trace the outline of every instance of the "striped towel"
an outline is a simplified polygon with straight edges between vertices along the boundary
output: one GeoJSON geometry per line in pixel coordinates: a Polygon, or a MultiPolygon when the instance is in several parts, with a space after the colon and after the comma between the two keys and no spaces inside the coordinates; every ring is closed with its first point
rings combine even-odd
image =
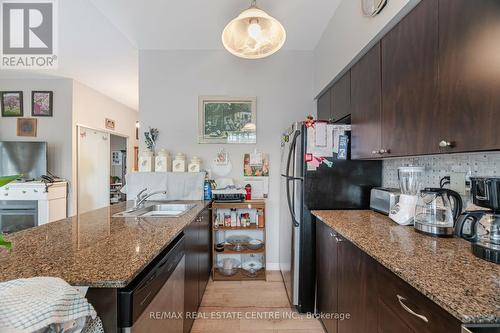
{"type": "Polygon", "coordinates": [[[61,330],[54,327],[56,332],[62,332],[67,331],[80,332],[83,328],[88,317],[96,318],[96,313],[91,304],[73,287],[61,279],[48,277],[35,277],[35,278],[11,280],[0,284],[0,332],[8,332],[23,333],[39,331],[52,325],[58,326],[61,330]]]}

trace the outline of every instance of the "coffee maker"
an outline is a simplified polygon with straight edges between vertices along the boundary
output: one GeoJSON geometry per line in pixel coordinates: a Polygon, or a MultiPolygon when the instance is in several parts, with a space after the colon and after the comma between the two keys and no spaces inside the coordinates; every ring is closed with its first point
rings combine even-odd
{"type": "Polygon", "coordinates": [[[474,205],[487,209],[476,211],[467,211],[462,214],[458,220],[455,227],[455,235],[463,238],[471,242],[472,251],[474,255],[483,259],[496,263],[500,263],[500,177],[471,177],[472,188],[471,191],[474,205]]]}

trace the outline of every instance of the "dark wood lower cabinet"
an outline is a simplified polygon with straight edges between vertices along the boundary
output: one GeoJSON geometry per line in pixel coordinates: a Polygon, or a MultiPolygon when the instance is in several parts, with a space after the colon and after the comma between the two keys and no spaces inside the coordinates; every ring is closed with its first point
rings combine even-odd
{"type": "Polygon", "coordinates": [[[184,323],[184,333],[189,333],[194,322],[194,315],[198,310],[210,275],[211,231],[209,209],[205,209],[198,218],[193,221],[184,231],[185,235],[186,258],[184,300],[184,310],[185,314],[184,323]]]}
{"type": "Polygon", "coordinates": [[[344,333],[408,333],[412,332],[425,333],[461,333],[461,323],[455,318],[421,293],[378,263],[372,258],[321,221],[316,222],[316,232],[317,312],[323,315],[333,313],[349,315],[347,320],[330,321],[322,318],[322,322],[327,332],[344,333]]]}
{"type": "Polygon", "coordinates": [[[198,270],[199,274],[198,283],[198,288],[199,302],[201,303],[203,296],[205,290],[209,280],[211,271],[211,237],[210,214],[209,209],[203,211],[200,217],[199,228],[199,248],[200,248],[198,260],[199,260],[199,265],[198,270]]]}
{"type": "Polygon", "coordinates": [[[377,296],[375,292],[377,285],[376,271],[377,263],[370,257],[359,249],[352,243],[347,241],[340,236],[336,236],[339,243],[338,260],[339,269],[338,274],[339,278],[338,283],[338,310],[342,313],[349,314],[349,320],[338,321],[338,332],[365,332],[363,333],[377,332],[376,328],[377,322],[377,296]]]}
{"type": "Polygon", "coordinates": [[[414,333],[405,323],[401,321],[399,317],[386,306],[382,301],[378,301],[378,306],[377,329],[377,333],[414,333]]]}
{"type": "Polygon", "coordinates": [[[317,310],[321,315],[320,319],[327,333],[337,333],[337,322],[332,316],[337,312],[337,304],[338,292],[337,283],[338,279],[337,274],[338,269],[337,264],[337,244],[333,230],[323,223],[318,223],[316,229],[316,235],[317,239],[316,246],[317,259],[318,263],[316,272],[318,277],[317,282],[317,310]]]}

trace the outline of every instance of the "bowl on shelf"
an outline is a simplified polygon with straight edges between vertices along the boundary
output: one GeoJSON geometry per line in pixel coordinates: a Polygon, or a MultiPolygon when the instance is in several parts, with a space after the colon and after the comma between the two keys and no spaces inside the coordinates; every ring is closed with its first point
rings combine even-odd
{"type": "Polygon", "coordinates": [[[261,249],[264,245],[264,242],[258,239],[252,239],[248,241],[247,245],[248,249],[253,250],[257,250],[261,249]]]}
{"type": "Polygon", "coordinates": [[[231,236],[226,239],[226,243],[228,244],[227,248],[230,250],[238,252],[244,251],[247,247],[250,240],[250,236],[240,235],[233,235],[235,236],[231,236]]]}
{"type": "Polygon", "coordinates": [[[216,268],[219,273],[225,276],[231,276],[235,275],[238,271],[240,264],[240,263],[237,259],[231,258],[226,258],[220,261],[219,261],[216,268]]]}
{"type": "Polygon", "coordinates": [[[242,271],[246,276],[251,277],[256,277],[261,269],[263,269],[263,267],[262,263],[258,260],[248,260],[242,264],[242,271]]]}

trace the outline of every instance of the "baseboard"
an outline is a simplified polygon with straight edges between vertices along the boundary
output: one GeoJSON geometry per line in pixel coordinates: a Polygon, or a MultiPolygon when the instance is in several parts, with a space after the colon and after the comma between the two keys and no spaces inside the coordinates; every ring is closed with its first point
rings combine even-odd
{"type": "Polygon", "coordinates": [[[269,271],[278,271],[280,270],[279,265],[279,263],[266,263],[266,270],[269,271]]]}

